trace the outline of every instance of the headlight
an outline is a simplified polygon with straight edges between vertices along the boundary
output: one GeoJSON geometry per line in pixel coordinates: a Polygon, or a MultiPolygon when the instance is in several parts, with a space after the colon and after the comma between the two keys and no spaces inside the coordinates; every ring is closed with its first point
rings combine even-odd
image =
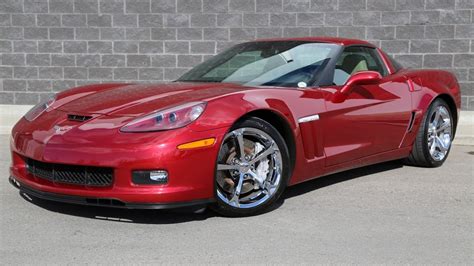
{"type": "Polygon", "coordinates": [[[192,102],[167,109],[159,111],[134,120],[121,128],[121,132],[141,132],[160,131],[180,128],[186,126],[200,117],[206,107],[206,103],[202,102],[192,102]]]}
{"type": "Polygon", "coordinates": [[[55,99],[54,95],[53,97],[47,99],[41,102],[36,105],[31,109],[24,115],[24,118],[29,121],[33,121],[34,120],[39,116],[54,103],[55,99]]]}

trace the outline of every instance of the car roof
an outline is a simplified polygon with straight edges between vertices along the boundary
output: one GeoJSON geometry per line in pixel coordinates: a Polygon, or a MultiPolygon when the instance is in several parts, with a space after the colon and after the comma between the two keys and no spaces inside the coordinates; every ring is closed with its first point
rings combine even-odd
{"type": "Polygon", "coordinates": [[[281,38],[277,38],[259,39],[255,40],[258,41],[306,41],[313,42],[332,43],[344,46],[356,45],[360,45],[372,47],[376,47],[376,46],[368,42],[362,40],[345,38],[333,37],[316,36],[314,37],[303,37],[281,38]]]}

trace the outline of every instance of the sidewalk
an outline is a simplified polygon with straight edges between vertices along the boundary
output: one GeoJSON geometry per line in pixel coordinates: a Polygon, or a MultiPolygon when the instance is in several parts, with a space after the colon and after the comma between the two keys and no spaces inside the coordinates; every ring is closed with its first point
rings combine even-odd
{"type": "MultiPolygon", "coordinates": [[[[28,105],[0,105],[0,134],[10,134],[11,128],[32,106],[28,105]]],[[[460,145],[474,145],[474,111],[461,111],[461,114],[454,143],[460,145]]]]}

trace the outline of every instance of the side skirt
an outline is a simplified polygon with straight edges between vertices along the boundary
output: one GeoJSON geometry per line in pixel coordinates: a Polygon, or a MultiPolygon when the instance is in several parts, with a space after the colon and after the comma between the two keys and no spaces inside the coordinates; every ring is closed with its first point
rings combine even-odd
{"type": "Polygon", "coordinates": [[[393,150],[372,155],[347,162],[332,166],[324,168],[324,174],[299,181],[290,185],[298,184],[307,181],[315,179],[320,177],[345,171],[362,167],[379,163],[401,159],[408,157],[412,149],[412,145],[408,147],[405,147],[393,150]]]}

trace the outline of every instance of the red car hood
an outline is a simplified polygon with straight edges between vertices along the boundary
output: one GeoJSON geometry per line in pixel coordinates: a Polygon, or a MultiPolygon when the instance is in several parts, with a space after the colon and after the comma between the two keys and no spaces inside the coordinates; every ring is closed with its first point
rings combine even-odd
{"type": "Polygon", "coordinates": [[[60,106],[56,109],[70,113],[85,114],[109,114],[121,116],[139,116],[164,108],[177,105],[188,102],[195,101],[207,100],[229,93],[244,90],[249,88],[234,84],[222,83],[170,83],[168,84],[154,84],[126,85],[115,87],[110,89],[98,90],[93,93],[87,93],[82,97],[73,100],[60,106]]]}

